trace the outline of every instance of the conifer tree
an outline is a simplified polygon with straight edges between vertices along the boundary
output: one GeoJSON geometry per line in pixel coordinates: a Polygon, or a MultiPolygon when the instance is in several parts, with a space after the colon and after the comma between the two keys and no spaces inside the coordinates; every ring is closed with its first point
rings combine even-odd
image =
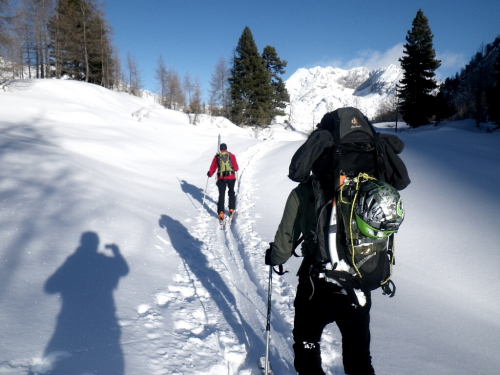
{"type": "Polygon", "coordinates": [[[488,89],[487,94],[488,115],[491,121],[495,122],[500,128],[500,47],[498,47],[496,62],[490,76],[494,77],[493,78],[494,82],[492,87],[488,89]]]}
{"type": "Polygon", "coordinates": [[[110,29],[103,18],[103,14],[94,0],[58,0],[54,15],[49,22],[51,45],[50,55],[56,78],[66,76],[72,79],[104,85],[108,87],[112,85],[111,75],[113,62],[111,45],[109,39],[110,29]]]}
{"type": "Polygon", "coordinates": [[[400,99],[400,108],[404,121],[411,127],[418,127],[429,123],[429,119],[433,115],[432,111],[434,98],[431,93],[437,86],[436,81],[434,79],[435,71],[440,65],[440,61],[436,59],[436,55],[433,45],[433,35],[429,26],[428,21],[422,10],[419,10],[406,37],[407,42],[404,46],[404,56],[399,59],[403,70],[403,76],[399,93],[400,99]]]}
{"type": "Polygon", "coordinates": [[[236,48],[233,63],[229,79],[231,100],[230,107],[231,120],[238,125],[252,125],[265,126],[269,124],[270,112],[270,101],[271,95],[270,76],[264,65],[262,58],[257,49],[251,30],[246,26],[236,48]]]}
{"type": "Polygon", "coordinates": [[[271,94],[270,121],[276,116],[281,116],[285,115],[284,108],[285,110],[287,104],[290,100],[288,92],[284,83],[280,75],[285,73],[284,69],[287,65],[287,61],[280,59],[274,47],[270,46],[265,46],[262,56],[266,68],[270,76],[271,94]]]}

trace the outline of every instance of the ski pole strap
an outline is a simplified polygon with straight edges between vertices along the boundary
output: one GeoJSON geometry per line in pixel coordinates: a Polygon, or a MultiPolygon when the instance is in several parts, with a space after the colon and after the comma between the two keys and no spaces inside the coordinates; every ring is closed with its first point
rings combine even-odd
{"type": "Polygon", "coordinates": [[[283,265],[279,265],[277,266],[273,266],[272,268],[275,273],[281,276],[289,272],[290,271],[284,270],[283,265]],[[275,267],[278,267],[278,269],[277,271],[275,267]]]}

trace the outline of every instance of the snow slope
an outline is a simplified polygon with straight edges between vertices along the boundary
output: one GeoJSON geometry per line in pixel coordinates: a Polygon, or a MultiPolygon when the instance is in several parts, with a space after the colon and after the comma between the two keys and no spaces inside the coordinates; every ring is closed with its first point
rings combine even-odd
{"type": "MultiPolygon", "coordinates": [[[[25,81],[8,92],[0,92],[0,322],[0,374],[242,374],[260,374],[255,362],[264,352],[268,268],[263,263],[263,254],[274,235],[289,191],[296,185],[286,177],[290,158],[304,140],[304,134],[284,130],[279,124],[257,135],[218,118],[206,118],[197,126],[191,125],[187,115],[164,109],[152,102],[84,83],[52,80],[25,81]],[[215,152],[218,134],[238,159],[237,207],[239,215],[231,227],[220,231],[215,216],[217,193],[213,178],[207,181],[206,173],[215,152]],[[208,192],[202,208],[205,186],[208,192]]],[[[500,183],[500,133],[486,134],[466,122],[399,133],[407,146],[403,154],[413,183],[402,192],[407,215],[397,239],[395,281],[398,288],[396,298],[389,299],[375,291],[372,313],[372,357],[377,374],[496,374],[500,365],[497,354],[500,331],[499,231],[495,220],[500,207],[497,188],[500,183]]],[[[298,259],[290,259],[286,276],[274,276],[271,361],[276,374],[294,373],[291,334],[298,259]]],[[[342,375],[340,334],[333,325],[325,331],[322,345],[326,373],[342,375]]]]}

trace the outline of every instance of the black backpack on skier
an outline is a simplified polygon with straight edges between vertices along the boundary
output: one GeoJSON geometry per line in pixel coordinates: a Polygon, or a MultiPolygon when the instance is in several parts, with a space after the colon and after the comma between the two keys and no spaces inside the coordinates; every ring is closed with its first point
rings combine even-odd
{"type": "Polygon", "coordinates": [[[306,141],[297,151],[292,158],[289,169],[289,179],[301,183],[308,181],[314,165],[317,169],[316,173],[325,176],[334,174],[336,168],[348,174],[366,173],[392,185],[400,191],[411,183],[406,168],[399,155],[403,150],[405,144],[395,135],[377,133],[367,118],[356,108],[347,107],[338,109],[325,115],[306,141]]]}
{"type": "Polygon", "coordinates": [[[385,230],[376,233],[373,238],[368,237],[371,226],[362,220],[363,215],[357,216],[356,210],[361,210],[358,199],[369,193],[374,197],[370,202],[376,202],[384,194],[393,197],[387,207],[395,208],[390,212],[404,213],[397,191],[405,188],[410,182],[406,168],[398,154],[402,152],[404,144],[397,136],[377,133],[367,118],[357,108],[347,107],[326,114],[305,142],[293,156],[289,169],[289,178],[300,183],[312,183],[318,221],[316,233],[317,249],[314,264],[321,266],[333,262],[333,269],[323,270],[325,277],[341,285],[355,304],[359,304],[354,289],[373,290],[382,287],[385,294],[394,295],[395,287],[390,278],[394,261],[394,232],[390,233],[385,230]],[[331,256],[329,247],[330,219],[334,200],[337,205],[335,221],[336,253],[331,256]],[[340,177],[347,178],[341,187],[340,177]]]}

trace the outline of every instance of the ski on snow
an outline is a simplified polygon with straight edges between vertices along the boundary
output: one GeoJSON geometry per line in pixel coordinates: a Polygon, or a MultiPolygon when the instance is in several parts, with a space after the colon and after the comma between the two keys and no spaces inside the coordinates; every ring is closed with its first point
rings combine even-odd
{"type": "Polygon", "coordinates": [[[237,215],[237,211],[234,211],[233,214],[228,216],[221,220],[219,218],[219,225],[221,230],[225,229],[226,225],[231,225],[232,223],[235,219],[237,215]]]}
{"type": "Polygon", "coordinates": [[[222,220],[219,219],[219,226],[221,230],[225,229],[225,226],[226,224],[224,219],[222,220]]]}
{"type": "Polygon", "coordinates": [[[234,221],[237,215],[237,211],[233,211],[233,213],[232,214],[228,216],[228,223],[229,225],[233,222],[231,221],[234,221]]]}

